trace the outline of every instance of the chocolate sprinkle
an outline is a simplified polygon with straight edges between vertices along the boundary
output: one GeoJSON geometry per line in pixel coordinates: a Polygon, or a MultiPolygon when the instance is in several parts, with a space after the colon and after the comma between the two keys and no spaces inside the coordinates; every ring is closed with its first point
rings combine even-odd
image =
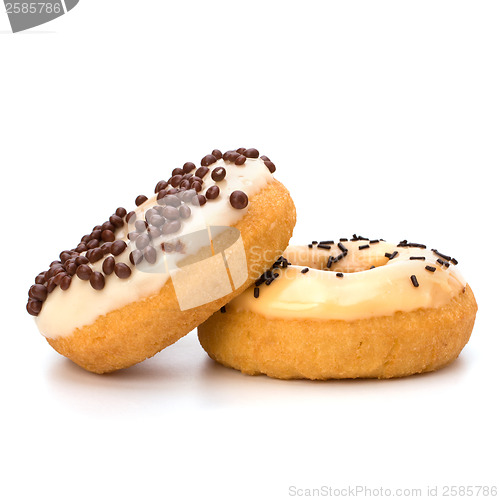
{"type": "Polygon", "coordinates": [[[222,181],[225,177],[226,175],[226,171],[224,167],[217,167],[212,171],[211,176],[214,181],[218,182],[222,181]]]}
{"type": "Polygon", "coordinates": [[[256,287],[254,289],[254,298],[258,298],[259,296],[259,289],[260,288],[256,287]]]}
{"type": "Polygon", "coordinates": [[[89,280],[91,273],[92,275],[92,270],[89,265],[83,264],[77,268],[76,275],[82,280],[89,280]]]}
{"type": "Polygon", "coordinates": [[[451,259],[451,257],[447,255],[443,254],[435,249],[432,249],[432,252],[436,254],[438,256],[445,260],[450,261],[451,259]]]}
{"type": "Polygon", "coordinates": [[[331,249],[331,245],[319,244],[318,243],[317,248],[319,248],[329,250],[331,249]]]}
{"type": "Polygon", "coordinates": [[[115,266],[114,271],[117,277],[121,279],[126,279],[131,276],[131,271],[130,267],[123,263],[117,263],[115,266]]]}
{"type": "Polygon", "coordinates": [[[208,189],[205,194],[206,198],[212,200],[212,199],[216,199],[219,195],[220,193],[220,189],[218,186],[214,185],[209,188],[208,189]]]}
{"type": "Polygon", "coordinates": [[[431,272],[435,272],[436,268],[432,266],[427,265],[426,264],[425,269],[431,272]]]}
{"type": "Polygon", "coordinates": [[[136,206],[140,206],[142,204],[149,199],[144,195],[139,195],[135,200],[135,202],[136,206]]]}
{"type": "Polygon", "coordinates": [[[213,154],[209,154],[202,158],[201,162],[201,166],[209,166],[217,161],[217,159],[213,154]]]}
{"type": "Polygon", "coordinates": [[[103,274],[99,272],[95,271],[90,275],[90,283],[93,288],[97,290],[100,290],[104,288],[105,284],[105,279],[103,274]]]}
{"type": "Polygon", "coordinates": [[[423,256],[410,256],[410,260],[420,260],[425,261],[425,257],[423,256]]]}
{"type": "Polygon", "coordinates": [[[344,276],[344,274],[340,272],[336,273],[336,276],[339,278],[343,278],[344,276]]]}
{"type": "Polygon", "coordinates": [[[102,265],[102,269],[105,275],[111,275],[114,270],[115,266],[115,262],[114,257],[110,256],[104,260],[102,265]]]}
{"type": "Polygon", "coordinates": [[[360,251],[361,250],[370,248],[371,247],[367,244],[368,245],[362,245],[358,247],[360,251]]]}
{"type": "Polygon", "coordinates": [[[415,275],[411,275],[411,279],[410,277],[412,283],[414,287],[419,287],[419,284],[417,279],[415,275]]]}
{"type": "Polygon", "coordinates": [[[301,272],[303,274],[307,273],[309,270],[309,269],[310,268],[306,267],[302,269],[301,272]]]}
{"type": "Polygon", "coordinates": [[[257,149],[253,148],[248,148],[250,149],[246,149],[243,154],[248,158],[258,158],[259,156],[259,152],[257,149]]]}
{"type": "Polygon", "coordinates": [[[247,207],[248,203],[248,199],[247,195],[243,191],[237,190],[233,192],[232,192],[230,196],[230,203],[234,209],[243,209],[247,207]]]}

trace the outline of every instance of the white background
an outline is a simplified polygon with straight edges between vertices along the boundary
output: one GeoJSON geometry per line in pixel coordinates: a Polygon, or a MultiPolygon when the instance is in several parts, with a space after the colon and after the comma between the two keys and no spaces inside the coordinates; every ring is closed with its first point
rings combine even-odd
{"type": "Polygon", "coordinates": [[[0,496],[5,499],[224,498],[286,499],[290,489],[353,486],[423,488],[429,485],[498,485],[497,332],[497,187],[499,115],[499,6],[498,2],[424,1],[259,1],[247,2],[82,0],[75,9],[58,20],[25,33],[10,35],[6,14],[0,11],[0,155],[3,220],[0,255],[2,263],[1,456],[0,496]],[[195,331],[148,362],[111,376],[95,376],[78,368],[49,348],[25,310],[27,291],[37,273],[120,205],[131,208],[136,194],[151,192],[156,182],[186,161],[197,161],[214,148],[256,147],[277,164],[276,176],[289,188],[297,206],[298,220],[293,241],[299,243],[359,233],[374,238],[420,241],[456,256],[480,304],[473,336],[457,362],[441,372],[392,381],[283,381],[247,376],[211,363],[198,343],[195,331]]]}

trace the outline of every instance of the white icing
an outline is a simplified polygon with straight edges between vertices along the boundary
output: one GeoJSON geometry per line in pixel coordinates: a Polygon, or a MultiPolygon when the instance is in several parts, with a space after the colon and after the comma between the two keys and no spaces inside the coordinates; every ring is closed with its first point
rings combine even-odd
{"type": "Polygon", "coordinates": [[[410,311],[420,308],[440,307],[447,303],[466,286],[466,282],[454,265],[445,268],[436,262],[439,257],[428,249],[401,247],[385,242],[370,245],[369,249],[359,251],[358,247],[369,242],[358,241],[342,243],[349,249],[348,255],[326,271],[325,264],[329,255],[337,256],[340,252],[335,244],[331,250],[315,249],[310,250],[306,247],[289,247],[283,255],[294,265],[276,271],[280,276],[268,286],[264,284],[259,287],[259,298],[254,299],[252,286],[227,305],[227,310],[243,311],[248,310],[268,317],[294,319],[327,319],[352,320],[393,314],[397,311],[410,311]],[[390,260],[384,254],[398,252],[398,256],[390,260]],[[410,279],[412,275],[416,276],[419,286],[415,287],[410,279]],[[424,256],[426,260],[410,260],[410,256],[424,256]],[[435,267],[435,273],[424,269],[427,265],[435,267]],[[342,278],[335,276],[338,271],[344,273],[342,278]],[[304,266],[310,267],[308,272],[302,273],[304,266]],[[370,270],[371,265],[377,266],[370,270]]]}
{"type": "MultiPolygon", "coordinates": [[[[69,289],[64,291],[57,287],[48,296],[36,321],[40,332],[48,338],[56,338],[71,335],[75,329],[91,324],[99,317],[133,302],[158,293],[170,277],[170,272],[181,260],[210,246],[210,240],[206,236],[207,227],[220,226],[212,229],[216,236],[222,226],[232,226],[246,214],[249,206],[244,209],[235,209],[230,205],[229,198],[231,193],[236,190],[244,191],[249,198],[254,195],[272,181],[273,177],[261,159],[247,159],[244,165],[240,166],[220,160],[210,166],[209,171],[203,179],[203,194],[211,186],[216,184],[220,189],[220,195],[214,200],[209,200],[201,208],[189,205],[192,211],[191,217],[183,221],[181,230],[176,234],[167,236],[166,240],[182,242],[184,251],[167,254],[158,253],[158,258],[154,266],[146,265],[144,260],[138,267],[130,265],[129,254],[134,247],[124,236],[134,229],[126,226],[116,233],[117,238],[125,239],[129,245],[121,255],[115,258],[116,262],[124,262],[132,268],[132,274],[128,279],[123,280],[114,275],[106,276],[106,283],[104,289],[98,291],[93,289],[88,281],[83,281],[74,276],[69,289]],[[223,181],[215,182],[211,177],[211,170],[222,165],[226,170],[226,176],[223,181]],[[182,238],[200,230],[199,238],[182,238]]],[[[135,210],[140,219],[145,211],[157,204],[156,195],[135,210]]],[[[94,271],[102,271],[102,260],[90,265],[94,271]]]]}

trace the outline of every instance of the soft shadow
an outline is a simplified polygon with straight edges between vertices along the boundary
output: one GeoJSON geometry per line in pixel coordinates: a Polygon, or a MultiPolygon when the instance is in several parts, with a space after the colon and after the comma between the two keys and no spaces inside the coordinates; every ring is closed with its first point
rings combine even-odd
{"type": "Polygon", "coordinates": [[[337,379],[324,381],[299,379],[285,380],[276,379],[263,375],[246,375],[234,369],[223,366],[207,356],[200,372],[199,386],[201,395],[212,403],[216,402],[221,403],[225,402],[250,404],[262,400],[277,402],[292,399],[298,401],[320,397],[337,397],[341,399],[349,398],[356,399],[362,396],[376,397],[382,392],[384,397],[399,397],[402,391],[415,391],[426,390],[432,387],[437,380],[449,382],[453,384],[465,374],[467,363],[464,359],[460,358],[449,365],[436,371],[399,378],[385,379],[337,379]]]}

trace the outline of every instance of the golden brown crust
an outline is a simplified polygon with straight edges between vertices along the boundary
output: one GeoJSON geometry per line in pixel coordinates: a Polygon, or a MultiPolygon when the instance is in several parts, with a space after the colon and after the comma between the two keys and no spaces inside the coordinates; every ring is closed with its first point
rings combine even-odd
{"type": "Polygon", "coordinates": [[[316,379],[351,378],[389,378],[436,370],[455,360],[471,336],[477,309],[476,302],[471,287],[467,287],[444,307],[420,309],[408,312],[398,312],[393,315],[351,321],[333,320],[306,320],[270,319],[250,311],[240,312],[231,311],[229,303],[226,314],[216,313],[198,328],[199,341],[210,357],[224,365],[252,375],[265,374],[271,377],[285,379],[301,378],[316,379]]]}
{"type": "Polygon", "coordinates": [[[167,282],[158,294],[127,305],[98,318],[93,324],[77,329],[70,336],[56,339],[46,339],[54,349],[87,370],[97,373],[109,372],[130,366],[150,357],[175,342],[205,320],[222,306],[246,289],[257,277],[270,266],[286,247],[292,234],[296,219],[294,204],[286,188],[279,181],[275,181],[250,198],[248,213],[234,226],[240,231],[245,246],[249,275],[245,283],[231,294],[205,305],[184,311],[180,311],[171,280],[167,282]]]}

